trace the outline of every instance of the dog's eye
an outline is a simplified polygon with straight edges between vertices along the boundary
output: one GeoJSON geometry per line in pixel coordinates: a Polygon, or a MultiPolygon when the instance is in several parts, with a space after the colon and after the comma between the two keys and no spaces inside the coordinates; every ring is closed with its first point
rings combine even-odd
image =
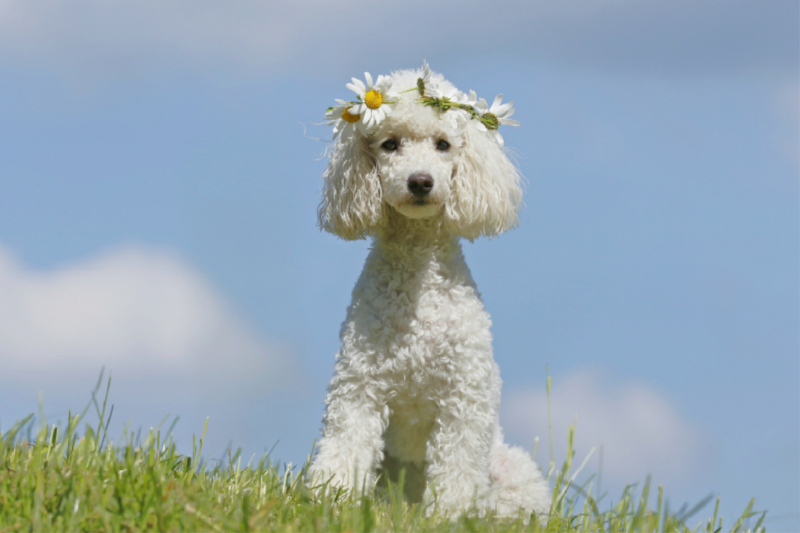
{"type": "Polygon", "coordinates": [[[390,152],[398,150],[397,149],[397,144],[395,140],[391,139],[382,143],[381,147],[385,150],[390,152]]]}
{"type": "Polygon", "coordinates": [[[443,140],[439,140],[436,146],[437,150],[442,151],[447,151],[449,149],[450,145],[447,141],[443,140]]]}

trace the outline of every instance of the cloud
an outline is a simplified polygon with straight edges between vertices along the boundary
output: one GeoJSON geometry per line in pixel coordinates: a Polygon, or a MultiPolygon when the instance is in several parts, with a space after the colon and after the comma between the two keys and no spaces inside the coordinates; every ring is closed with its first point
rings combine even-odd
{"type": "Polygon", "coordinates": [[[173,253],[142,247],[127,247],[57,269],[40,272],[25,268],[0,246],[0,383],[37,385],[66,384],[73,376],[97,375],[104,365],[122,388],[136,388],[143,384],[159,384],[169,388],[172,395],[224,397],[273,391],[291,383],[294,377],[294,363],[290,348],[263,339],[224,300],[207,279],[173,253]]]}
{"type": "Polygon", "coordinates": [[[353,69],[415,66],[423,59],[467,58],[471,55],[505,54],[558,64],[618,71],[689,75],[723,72],[795,70],[798,59],[797,2],[781,0],[758,4],[745,0],[642,2],[635,0],[587,0],[572,2],[524,2],[520,0],[427,3],[419,0],[381,5],[378,10],[367,0],[278,2],[247,0],[231,3],[202,0],[78,0],[52,3],[41,0],[0,0],[0,60],[54,68],[72,76],[130,76],[170,68],[210,70],[235,69],[257,75],[290,69],[299,63],[306,72],[349,73],[353,69]]]}
{"type": "MultiPolygon", "coordinates": [[[[576,461],[580,464],[593,446],[597,448],[588,468],[592,473],[597,471],[599,447],[603,447],[603,478],[624,484],[643,481],[645,475],[652,474],[658,482],[666,481],[672,484],[691,481],[703,468],[702,463],[708,443],[704,433],[686,422],[665,397],[643,385],[614,383],[600,372],[584,370],[560,379],[554,379],[551,395],[555,456],[558,467],[565,458],[567,426],[577,420],[575,437],[576,461]]],[[[541,389],[512,391],[504,395],[501,411],[501,418],[509,439],[530,447],[537,435],[540,439],[538,458],[540,464],[546,465],[548,457],[548,423],[546,391],[541,389]]]]}

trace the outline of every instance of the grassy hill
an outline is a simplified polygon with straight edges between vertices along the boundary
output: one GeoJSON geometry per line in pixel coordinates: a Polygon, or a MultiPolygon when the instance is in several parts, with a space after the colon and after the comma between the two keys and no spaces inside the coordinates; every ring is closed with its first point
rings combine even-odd
{"type": "Polygon", "coordinates": [[[193,442],[192,455],[181,455],[172,440],[171,431],[150,430],[142,439],[127,431],[122,443],[111,443],[106,432],[106,403],[93,402],[99,421],[93,425],[86,422],[84,416],[70,416],[65,428],[43,423],[34,426],[32,416],[15,424],[10,430],[0,434],[0,531],[284,531],[288,532],[453,531],[611,532],[761,531],[765,513],[752,513],[752,500],[739,521],[724,528],[715,508],[713,515],[702,520],[693,516],[699,508],[677,512],[668,508],[661,486],[652,491],[648,481],[639,490],[629,489],[612,502],[607,496],[598,501],[591,491],[591,480],[581,487],[573,485],[571,437],[566,462],[560,470],[550,468],[553,503],[546,525],[528,516],[506,521],[474,513],[451,520],[433,506],[427,509],[407,505],[392,496],[357,498],[343,491],[325,495],[306,486],[305,475],[308,465],[297,468],[272,464],[268,457],[243,466],[238,453],[230,453],[225,464],[203,462],[203,436],[193,442]]]}

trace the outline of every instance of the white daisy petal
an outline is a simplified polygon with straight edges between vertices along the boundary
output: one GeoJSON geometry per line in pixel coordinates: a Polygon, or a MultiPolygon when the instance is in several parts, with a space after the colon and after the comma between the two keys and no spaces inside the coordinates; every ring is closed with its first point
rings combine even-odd
{"type": "Polygon", "coordinates": [[[352,82],[362,91],[366,93],[367,87],[364,83],[364,82],[357,78],[351,78],[352,82]]]}
{"type": "Polygon", "coordinates": [[[365,77],[367,84],[368,89],[372,89],[373,85],[373,80],[369,72],[365,72],[365,77]]]}
{"type": "Polygon", "coordinates": [[[490,108],[490,112],[495,115],[495,109],[500,106],[501,103],[503,98],[503,94],[502,93],[497,95],[495,99],[490,108]]]}
{"type": "Polygon", "coordinates": [[[502,114],[501,118],[508,118],[511,116],[515,113],[515,110],[516,109],[512,108],[506,112],[502,114]]]}
{"type": "Polygon", "coordinates": [[[455,99],[457,94],[458,94],[458,90],[456,88],[452,87],[451,88],[447,88],[439,91],[442,97],[449,98],[447,99],[453,100],[455,99]]]}
{"type": "Polygon", "coordinates": [[[393,83],[387,79],[381,85],[376,85],[376,89],[383,95],[385,100],[387,100],[397,96],[397,92],[393,90],[393,83]]]}
{"type": "Polygon", "coordinates": [[[519,122],[515,120],[506,118],[500,118],[498,122],[502,125],[515,126],[520,126],[519,122]]]}
{"type": "Polygon", "coordinates": [[[513,106],[514,102],[512,101],[498,106],[494,113],[497,117],[503,116],[509,116],[505,114],[510,109],[513,114],[513,106]]]}
{"type": "Polygon", "coordinates": [[[362,89],[358,86],[354,84],[347,84],[346,87],[354,92],[361,98],[366,94],[366,91],[362,89]]]}

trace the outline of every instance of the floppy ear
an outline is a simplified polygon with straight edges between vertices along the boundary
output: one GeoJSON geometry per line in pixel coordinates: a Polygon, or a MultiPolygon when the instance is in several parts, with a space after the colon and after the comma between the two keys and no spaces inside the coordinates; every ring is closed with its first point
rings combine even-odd
{"type": "Polygon", "coordinates": [[[518,221],[518,211],[522,200],[521,177],[517,169],[491,135],[476,128],[470,121],[466,126],[459,158],[456,162],[452,184],[451,194],[445,208],[447,224],[450,231],[470,240],[480,236],[495,236],[517,225],[518,221]]]}
{"type": "Polygon", "coordinates": [[[366,139],[357,134],[353,134],[347,140],[339,137],[329,157],[328,166],[323,175],[323,183],[322,199],[318,209],[318,223],[320,228],[347,240],[362,239],[371,234],[374,227],[382,218],[382,192],[375,162],[368,148],[366,139]]]}

